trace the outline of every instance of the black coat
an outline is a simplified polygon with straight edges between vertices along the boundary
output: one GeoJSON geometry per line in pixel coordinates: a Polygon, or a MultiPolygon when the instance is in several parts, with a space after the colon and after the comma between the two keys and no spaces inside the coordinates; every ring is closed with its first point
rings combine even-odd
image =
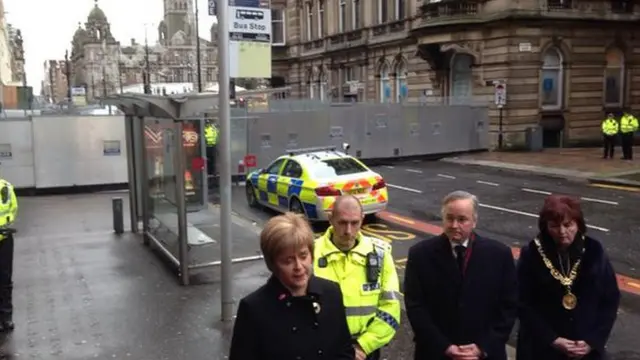
{"type": "MultiPolygon", "coordinates": [[[[533,240],[522,248],[518,266],[520,301],[520,329],[517,353],[519,360],[534,360],[538,359],[553,360],[568,359],[550,345],[558,336],[574,340],[582,340],[588,343],[594,350],[582,360],[598,360],[604,358],[604,349],[617,316],[620,294],[615,273],[600,242],[587,236],[583,242],[579,237],[568,251],[575,262],[582,252],[582,260],[577,278],[571,292],[578,297],[576,309],[569,311],[562,306],[562,298],[566,290],[553,276],[544,264],[533,240]]],[[[546,255],[558,270],[558,254],[552,240],[542,237],[542,245],[546,255]]]]}
{"type": "Polygon", "coordinates": [[[470,257],[464,277],[457,266],[449,240],[443,235],[420,242],[410,248],[405,271],[405,299],[407,314],[415,335],[415,349],[414,360],[448,359],[444,354],[449,345],[462,345],[474,343],[482,349],[490,360],[507,360],[506,345],[517,315],[517,290],[514,260],[510,248],[496,241],[476,236],[470,243],[470,257]]]}
{"type": "Polygon", "coordinates": [[[355,355],[346,319],[341,290],[336,283],[313,276],[309,282],[307,296],[294,298],[273,275],[266,284],[240,301],[232,337],[229,360],[308,360],[312,359],[353,360],[355,355]],[[314,311],[314,303],[319,304],[319,312],[314,311]]]}

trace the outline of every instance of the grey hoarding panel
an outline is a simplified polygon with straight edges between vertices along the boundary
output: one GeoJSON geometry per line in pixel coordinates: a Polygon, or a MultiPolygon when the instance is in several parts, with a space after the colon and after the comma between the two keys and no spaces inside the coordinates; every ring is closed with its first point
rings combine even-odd
{"type": "Polygon", "coordinates": [[[372,104],[370,105],[364,105],[366,122],[366,128],[365,147],[363,153],[363,158],[386,158],[392,156],[391,132],[389,130],[389,124],[393,117],[388,104],[372,104]]]}
{"type": "Polygon", "coordinates": [[[350,145],[349,154],[358,157],[362,157],[365,144],[365,133],[366,129],[364,115],[361,108],[353,106],[348,106],[344,107],[336,107],[331,109],[329,117],[329,145],[335,145],[338,149],[342,149],[342,144],[347,143],[350,145]]]}

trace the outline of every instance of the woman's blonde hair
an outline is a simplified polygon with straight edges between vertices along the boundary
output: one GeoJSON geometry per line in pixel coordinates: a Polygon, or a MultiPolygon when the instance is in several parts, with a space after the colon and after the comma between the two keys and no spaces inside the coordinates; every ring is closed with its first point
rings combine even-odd
{"type": "Polygon", "coordinates": [[[276,259],[284,250],[293,248],[298,249],[307,246],[312,256],[314,248],[314,234],[309,224],[303,216],[291,212],[287,212],[282,215],[275,216],[266,223],[260,235],[260,245],[267,267],[272,271],[276,259]]]}

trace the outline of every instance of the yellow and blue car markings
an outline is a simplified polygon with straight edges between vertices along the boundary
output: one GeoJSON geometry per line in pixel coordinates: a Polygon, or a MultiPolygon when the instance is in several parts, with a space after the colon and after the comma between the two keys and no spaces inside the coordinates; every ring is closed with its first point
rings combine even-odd
{"type": "Polygon", "coordinates": [[[318,218],[316,202],[316,197],[314,191],[315,186],[309,186],[314,181],[286,177],[278,175],[252,173],[249,178],[259,201],[283,210],[288,210],[292,199],[297,198],[301,203],[308,218],[313,219],[318,218]],[[284,179],[288,179],[285,183],[284,179]]]}

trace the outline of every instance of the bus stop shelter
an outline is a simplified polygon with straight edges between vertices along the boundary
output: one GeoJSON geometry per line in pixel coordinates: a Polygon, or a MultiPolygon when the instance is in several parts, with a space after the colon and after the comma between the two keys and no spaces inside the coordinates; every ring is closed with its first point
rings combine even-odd
{"type": "Polygon", "coordinates": [[[189,271],[220,265],[220,261],[191,263],[189,252],[191,248],[212,245],[215,241],[187,222],[187,213],[208,208],[207,166],[205,159],[205,143],[203,133],[205,114],[215,112],[217,98],[216,94],[191,94],[181,97],[138,94],[120,94],[106,98],[105,103],[117,106],[124,114],[127,154],[131,232],[142,232],[145,245],[153,243],[179,270],[182,285],[189,285],[189,271]]]}

